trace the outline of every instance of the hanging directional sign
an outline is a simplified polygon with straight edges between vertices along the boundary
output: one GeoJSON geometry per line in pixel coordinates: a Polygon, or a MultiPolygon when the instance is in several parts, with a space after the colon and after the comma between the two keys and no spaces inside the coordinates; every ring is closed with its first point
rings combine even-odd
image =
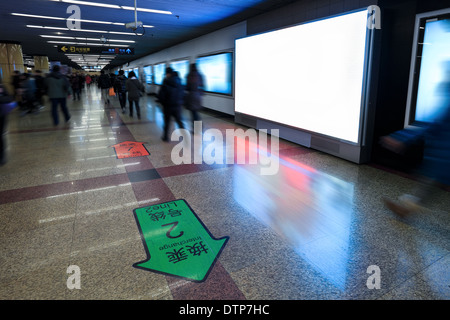
{"type": "Polygon", "coordinates": [[[133,264],[133,267],[164,274],[185,278],[195,282],[204,282],[230,237],[226,236],[216,240],[185,200],[181,199],[136,209],[134,214],[147,255],[147,259],[133,264]]]}
{"type": "Polygon", "coordinates": [[[145,147],[143,142],[127,141],[113,145],[114,148],[118,159],[136,157],[151,155],[145,147]]]}
{"type": "Polygon", "coordinates": [[[129,55],[134,55],[134,48],[126,48],[108,47],[103,47],[101,51],[101,54],[112,54],[129,55]]]}
{"type": "Polygon", "coordinates": [[[134,55],[134,48],[109,47],[94,46],[90,47],[86,46],[77,46],[63,45],[58,47],[58,52],[77,54],[105,54],[128,55],[134,55]]]}

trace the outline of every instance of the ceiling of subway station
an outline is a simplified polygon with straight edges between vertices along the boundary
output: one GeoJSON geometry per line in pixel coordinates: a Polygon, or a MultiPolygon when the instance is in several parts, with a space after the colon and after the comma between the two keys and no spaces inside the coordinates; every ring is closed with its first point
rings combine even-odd
{"type": "Polygon", "coordinates": [[[293,0],[136,0],[138,11],[134,10],[135,0],[101,0],[89,1],[67,0],[0,0],[0,41],[17,41],[21,43],[24,55],[30,59],[36,55],[48,56],[50,61],[57,61],[77,68],[81,66],[73,56],[58,51],[58,46],[83,46],[88,47],[134,48],[134,55],[95,55],[83,62],[91,65],[100,64],[109,68],[122,65],[138,58],[242,21],[293,2],[293,0]],[[138,27],[135,31],[125,27],[125,23],[135,22],[135,14],[144,27],[138,27]],[[79,30],[73,29],[80,26],[79,30]]]}

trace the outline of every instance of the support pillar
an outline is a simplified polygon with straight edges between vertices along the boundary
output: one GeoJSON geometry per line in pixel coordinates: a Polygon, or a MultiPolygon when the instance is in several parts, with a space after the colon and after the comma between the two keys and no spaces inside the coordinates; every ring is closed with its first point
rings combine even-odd
{"type": "Polygon", "coordinates": [[[49,68],[49,61],[47,56],[43,56],[35,55],[34,58],[34,70],[40,70],[42,73],[44,75],[50,71],[49,68]]]}
{"type": "Polygon", "coordinates": [[[22,73],[25,71],[22,49],[20,42],[10,41],[4,41],[0,40],[0,75],[2,82],[8,90],[10,94],[14,94],[14,90],[12,84],[12,76],[16,70],[22,73]]]}

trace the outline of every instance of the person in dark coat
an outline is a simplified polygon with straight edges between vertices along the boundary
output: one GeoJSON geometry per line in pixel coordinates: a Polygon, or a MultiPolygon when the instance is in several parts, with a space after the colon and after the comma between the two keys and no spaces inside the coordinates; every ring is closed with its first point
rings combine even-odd
{"type": "Polygon", "coordinates": [[[73,93],[73,99],[74,101],[78,99],[79,101],[80,99],[81,89],[81,85],[79,79],[80,78],[76,75],[74,73],[71,77],[70,81],[73,93]]]}
{"type": "Polygon", "coordinates": [[[20,102],[21,100],[20,85],[22,80],[21,79],[21,75],[20,71],[16,70],[15,70],[12,77],[12,81],[11,81],[14,88],[13,90],[14,90],[13,94],[16,100],[16,101],[20,102]]]}
{"type": "Polygon", "coordinates": [[[35,111],[36,97],[36,93],[37,89],[35,79],[28,73],[24,74],[25,79],[22,84],[24,91],[22,96],[24,103],[25,110],[24,114],[27,113],[32,113],[35,111]]]}
{"type": "Polygon", "coordinates": [[[127,79],[125,75],[123,70],[120,70],[119,73],[118,77],[116,77],[114,84],[114,89],[118,97],[122,111],[122,113],[125,113],[126,102],[126,98],[127,94],[126,92],[127,88],[126,87],[127,79]]]}
{"type": "Polygon", "coordinates": [[[185,100],[185,105],[186,109],[190,110],[192,115],[192,122],[201,120],[198,112],[202,107],[201,99],[203,94],[203,88],[204,84],[202,75],[197,70],[196,64],[191,64],[189,73],[187,77],[187,83],[186,87],[187,93],[185,100]]]}
{"type": "Polygon", "coordinates": [[[57,64],[53,68],[51,73],[47,76],[45,80],[46,90],[48,96],[51,102],[52,110],[52,116],[54,125],[56,126],[59,124],[58,109],[58,105],[60,105],[66,121],[67,123],[70,119],[70,115],[67,107],[67,103],[66,99],[70,92],[70,83],[66,76],[60,73],[60,68],[57,64]]]}
{"type": "Polygon", "coordinates": [[[139,102],[140,98],[145,90],[145,89],[141,82],[137,79],[136,75],[132,70],[128,75],[128,79],[126,83],[126,90],[128,93],[128,97],[130,112],[129,114],[131,118],[133,115],[133,102],[135,106],[138,119],[140,119],[141,116],[139,102]]]}
{"type": "Polygon", "coordinates": [[[110,78],[107,74],[105,74],[103,70],[101,70],[101,74],[99,78],[98,79],[98,86],[101,90],[101,96],[105,103],[105,104],[109,104],[110,103],[109,96],[109,88],[111,87],[111,83],[110,78]]]}
{"type": "Polygon", "coordinates": [[[45,79],[42,75],[42,73],[40,70],[36,70],[35,73],[36,93],[36,99],[39,105],[39,107],[43,107],[44,103],[43,97],[45,94],[45,79]]]}
{"type": "Polygon", "coordinates": [[[168,134],[171,117],[174,117],[180,129],[184,129],[184,125],[182,121],[181,112],[181,107],[183,102],[184,90],[177,72],[170,67],[166,69],[166,75],[160,90],[158,93],[158,98],[163,106],[164,118],[164,131],[162,139],[164,141],[168,141],[168,134]]]}

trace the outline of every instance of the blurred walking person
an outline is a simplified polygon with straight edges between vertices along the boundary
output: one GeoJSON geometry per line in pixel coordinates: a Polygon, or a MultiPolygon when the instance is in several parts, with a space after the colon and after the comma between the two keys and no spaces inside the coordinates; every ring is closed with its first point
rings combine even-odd
{"type": "MultiPolygon", "coordinates": [[[[405,216],[422,210],[430,202],[435,188],[441,185],[450,186],[450,84],[450,60],[446,62],[445,74],[446,78],[441,82],[436,93],[440,99],[440,115],[424,129],[425,147],[423,160],[418,169],[418,175],[419,181],[411,194],[406,194],[400,197],[398,201],[393,201],[389,199],[385,199],[385,205],[392,211],[402,216],[405,216]]],[[[383,138],[382,142],[385,146],[398,153],[403,153],[407,147],[407,142],[399,141],[388,136],[383,138]]]]}
{"type": "Polygon", "coordinates": [[[168,136],[171,117],[174,117],[180,129],[184,129],[184,125],[182,121],[181,112],[181,106],[183,102],[184,90],[181,84],[181,81],[176,71],[175,71],[170,67],[166,69],[166,75],[160,90],[158,93],[158,98],[163,106],[164,116],[164,132],[162,138],[163,141],[170,141],[168,136]]]}
{"type": "Polygon", "coordinates": [[[36,100],[38,104],[38,108],[40,109],[43,108],[44,103],[44,99],[43,97],[45,94],[45,79],[42,75],[42,73],[40,70],[36,70],[35,73],[36,94],[36,100]]]}
{"type": "Polygon", "coordinates": [[[80,100],[81,89],[81,85],[79,77],[75,74],[74,73],[71,77],[70,81],[73,94],[73,101],[78,100],[80,100]]]}
{"type": "Polygon", "coordinates": [[[127,79],[125,75],[123,70],[120,70],[119,73],[118,77],[116,77],[114,84],[114,89],[116,93],[118,96],[119,101],[122,111],[122,113],[125,113],[126,104],[127,88],[127,79]]]}
{"type": "Polygon", "coordinates": [[[53,68],[51,73],[46,77],[45,82],[47,94],[51,102],[52,114],[53,123],[56,127],[59,124],[58,105],[60,105],[66,122],[70,121],[70,114],[67,107],[67,103],[66,99],[70,92],[70,85],[69,81],[66,76],[60,73],[60,68],[57,64],[53,68]]]}
{"type": "Polygon", "coordinates": [[[186,109],[190,110],[192,115],[192,122],[201,120],[198,112],[202,107],[202,102],[203,88],[204,84],[202,75],[197,70],[196,64],[191,64],[189,73],[187,76],[187,83],[186,87],[187,93],[185,100],[185,105],[186,109]]]}
{"type": "Polygon", "coordinates": [[[111,87],[111,83],[110,78],[107,74],[106,75],[102,69],[100,77],[98,79],[98,86],[101,90],[101,97],[105,104],[109,104],[110,103],[109,96],[109,88],[111,87]]]}
{"type": "Polygon", "coordinates": [[[88,88],[90,88],[91,82],[92,84],[92,79],[89,74],[87,76],[86,74],[85,81],[86,83],[88,88]]]}
{"type": "Polygon", "coordinates": [[[137,79],[136,75],[132,70],[128,75],[128,79],[126,83],[126,91],[128,92],[129,110],[129,114],[131,118],[133,115],[133,104],[134,104],[136,108],[136,113],[139,120],[141,117],[141,115],[139,103],[140,98],[145,90],[145,89],[141,82],[137,79]]]}
{"type": "Polygon", "coordinates": [[[24,74],[24,80],[22,84],[23,90],[23,95],[22,95],[24,106],[24,113],[21,115],[24,115],[28,113],[32,113],[38,110],[36,96],[37,89],[35,79],[29,73],[25,73],[27,74],[24,74]]]}

